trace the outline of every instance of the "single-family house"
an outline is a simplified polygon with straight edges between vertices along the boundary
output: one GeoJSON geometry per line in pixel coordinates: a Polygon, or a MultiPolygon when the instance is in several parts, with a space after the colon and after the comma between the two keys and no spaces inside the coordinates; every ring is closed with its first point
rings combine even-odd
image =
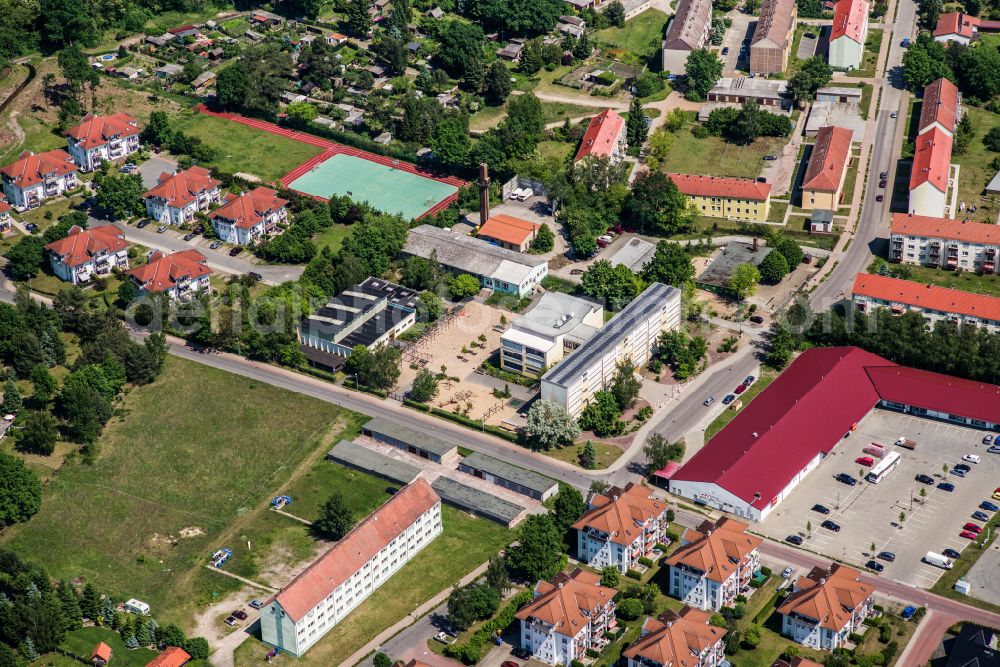
{"type": "Polygon", "coordinates": [[[647,618],[642,627],[641,634],[623,653],[629,667],[717,667],[725,661],[724,640],[727,630],[710,624],[710,613],[686,605],[679,611],[668,610],[656,618],[647,618]]]}
{"type": "Polygon", "coordinates": [[[111,661],[112,655],[112,648],[103,642],[99,642],[92,651],[90,658],[90,663],[96,667],[105,667],[111,661]]]}
{"type": "Polygon", "coordinates": [[[576,162],[586,157],[593,156],[608,158],[611,163],[616,164],[622,160],[627,149],[627,137],[624,119],[618,113],[611,109],[605,109],[591,119],[574,160],[576,162]]]}
{"type": "Polygon", "coordinates": [[[525,253],[529,248],[542,224],[524,220],[503,214],[497,214],[490,217],[480,228],[477,234],[479,238],[500,247],[525,253]]]}
{"type": "Polygon", "coordinates": [[[206,71],[198,75],[191,83],[192,88],[197,91],[202,91],[215,84],[217,78],[214,72],[206,71]]]}
{"type": "Polygon", "coordinates": [[[501,59],[517,63],[520,62],[521,57],[526,41],[521,38],[515,38],[510,40],[508,44],[500,49],[497,50],[497,56],[501,59]]]}
{"type": "Polygon", "coordinates": [[[140,68],[136,68],[128,66],[115,69],[115,75],[119,78],[127,80],[136,80],[143,75],[143,70],[140,68]]]}
{"type": "Polygon", "coordinates": [[[940,13],[933,35],[935,41],[944,43],[949,42],[957,42],[966,45],[978,37],[979,32],[995,32],[1000,30],[1000,20],[991,20],[969,15],[961,12],[940,13]]]}
{"type": "Polygon", "coordinates": [[[153,660],[148,663],[145,667],[182,667],[188,663],[191,659],[190,655],[180,647],[173,646],[167,648],[156,656],[153,660]]]}
{"type": "Polygon", "coordinates": [[[109,116],[97,116],[90,114],[84,116],[82,123],[66,131],[69,153],[80,170],[87,172],[100,168],[102,160],[113,161],[122,159],[140,149],[140,128],[136,119],[125,113],[117,113],[109,116]]]}
{"type": "Polygon", "coordinates": [[[148,216],[156,221],[171,224],[181,224],[193,220],[196,212],[207,212],[212,204],[221,202],[220,181],[211,177],[208,169],[197,165],[186,170],[173,174],[162,173],[158,179],[158,184],[143,195],[148,216]]]}
{"type": "Polygon", "coordinates": [[[832,68],[848,70],[859,69],[862,63],[864,48],[868,32],[870,4],[867,0],[838,0],[835,7],[829,43],[828,62],[832,68]]]}
{"type": "Polygon", "coordinates": [[[239,196],[231,195],[222,206],[212,212],[209,216],[214,231],[221,240],[232,244],[243,245],[254,243],[280,232],[280,227],[287,219],[286,205],[288,201],[278,197],[276,190],[260,186],[239,196]]]}
{"type": "Polygon", "coordinates": [[[801,207],[808,210],[816,208],[835,210],[839,207],[844,184],[851,158],[851,149],[853,138],[853,131],[847,128],[832,126],[826,126],[819,129],[815,141],[801,186],[802,194],[801,207]]]}
{"type": "Polygon", "coordinates": [[[147,36],[145,42],[155,49],[156,48],[161,48],[165,46],[175,39],[177,38],[177,36],[169,32],[159,36],[147,36]]]}
{"type": "Polygon", "coordinates": [[[856,632],[864,633],[863,621],[873,612],[875,586],[860,581],[860,571],[834,562],[828,570],[816,567],[805,576],[797,579],[792,586],[792,591],[778,607],[776,612],[782,616],[782,633],[796,642],[815,649],[830,650],[842,647],[848,640],[849,635],[856,632]]]}
{"type": "Polygon", "coordinates": [[[85,229],[75,225],[70,228],[66,237],[45,246],[54,274],[62,280],[74,284],[85,283],[95,276],[109,275],[113,269],[127,270],[129,266],[127,250],[129,246],[122,231],[114,225],[109,225],[85,229]]]}
{"type": "Polygon", "coordinates": [[[168,30],[167,32],[175,36],[175,38],[183,38],[199,36],[200,32],[197,26],[189,24],[177,27],[168,30]]]}
{"type": "Polygon", "coordinates": [[[183,67],[173,63],[168,63],[154,70],[155,77],[163,80],[167,80],[175,78],[183,72],[183,67]]]}
{"type": "Polygon", "coordinates": [[[147,263],[128,272],[129,277],[139,290],[140,298],[153,294],[166,294],[169,298],[182,300],[209,290],[211,270],[207,265],[207,258],[195,249],[189,249],[166,255],[157,250],[151,254],[147,263]]]}
{"type": "Polygon", "coordinates": [[[696,530],[686,529],[681,539],[681,545],[666,561],[668,568],[668,594],[698,609],[717,611],[723,607],[735,605],[735,599],[747,589],[753,575],[759,568],[759,550],[762,540],[748,533],[748,524],[728,518],[721,518],[716,523],[706,520],[696,530]]]}
{"type": "Polygon", "coordinates": [[[638,558],[647,557],[658,543],[664,543],[666,527],[666,503],[656,498],[644,487],[629,483],[624,488],[612,487],[604,494],[593,494],[589,501],[587,511],[572,527],[577,532],[579,561],[598,569],[611,565],[623,573],[638,566],[638,558]]]}
{"type": "Polygon", "coordinates": [[[346,41],[348,39],[345,35],[335,32],[326,35],[326,40],[327,44],[333,46],[337,46],[346,41]]]}
{"type": "Polygon", "coordinates": [[[428,10],[427,14],[432,18],[436,19],[440,19],[444,17],[445,13],[440,7],[436,6],[428,10]]]}
{"type": "Polygon", "coordinates": [[[79,184],[77,177],[78,168],[71,157],[65,150],[56,149],[42,153],[34,153],[27,151],[21,153],[18,160],[0,170],[3,181],[3,191],[9,203],[19,210],[38,207],[46,198],[59,195],[66,191],[75,189],[79,184]]]}

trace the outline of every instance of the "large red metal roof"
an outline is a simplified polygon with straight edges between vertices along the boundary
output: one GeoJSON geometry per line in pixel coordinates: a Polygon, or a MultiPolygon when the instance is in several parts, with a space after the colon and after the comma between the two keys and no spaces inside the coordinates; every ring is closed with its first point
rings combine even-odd
{"type": "Polygon", "coordinates": [[[901,366],[884,366],[865,369],[881,399],[993,423],[1000,423],[1000,386],[983,383],[901,366]]]}

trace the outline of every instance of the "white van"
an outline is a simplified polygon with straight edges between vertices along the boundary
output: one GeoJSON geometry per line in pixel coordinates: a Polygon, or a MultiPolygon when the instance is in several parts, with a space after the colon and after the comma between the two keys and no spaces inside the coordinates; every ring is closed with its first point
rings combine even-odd
{"type": "Polygon", "coordinates": [[[962,457],[964,461],[976,464],[980,463],[981,458],[979,455],[971,454],[967,454],[962,457]]]}

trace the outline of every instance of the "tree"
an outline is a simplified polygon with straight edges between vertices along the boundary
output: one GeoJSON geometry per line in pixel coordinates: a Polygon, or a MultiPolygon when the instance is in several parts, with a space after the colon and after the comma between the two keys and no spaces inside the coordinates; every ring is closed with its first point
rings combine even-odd
{"type": "Polygon", "coordinates": [[[613,396],[620,410],[624,411],[633,406],[637,400],[641,386],[641,381],[635,377],[635,368],[630,359],[626,358],[617,363],[615,374],[612,378],[609,390],[613,396]]]}
{"type": "Polygon", "coordinates": [[[992,127],[986,134],[983,139],[984,146],[994,152],[1000,152],[1000,127],[992,127]]]}
{"type": "Polygon", "coordinates": [[[956,79],[948,63],[947,55],[943,45],[937,42],[928,34],[920,34],[903,55],[903,79],[905,87],[913,92],[922,91],[925,86],[940,78],[956,79]]]}
{"type": "Polygon", "coordinates": [[[288,104],[285,109],[286,116],[290,124],[297,127],[304,127],[318,116],[318,111],[314,105],[305,101],[299,101],[288,104]]]}
{"type": "Polygon", "coordinates": [[[783,254],[775,250],[771,250],[765,257],[758,266],[758,268],[762,281],[769,284],[778,284],[789,272],[789,265],[783,254]]]}
{"type": "Polygon", "coordinates": [[[543,67],[542,46],[540,40],[531,40],[524,44],[521,54],[521,60],[519,66],[519,70],[526,75],[531,76],[535,74],[543,67]]]}
{"type": "Polygon", "coordinates": [[[476,24],[453,20],[444,22],[437,35],[440,48],[436,57],[446,71],[455,78],[466,78],[474,62],[479,62],[481,67],[483,45],[485,40],[482,28],[476,24]]]}
{"type": "Polygon", "coordinates": [[[71,0],[42,0],[39,7],[38,15],[43,27],[42,33],[45,44],[50,48],[54,48],[81,43],[85,46],[95,46],[102,31],[98,29],[97,16],[87,5],[71,0]]]}
{"type": "Polygon", "coordinates": [[[344,500],[340,492],[334,492],[321,507],[319,517],[312,525],[312,529],[324,538],[338,541],[354,527],[354,518],[351,510],[344,500]]]}
{"type": "Polygon", "coordinates": [[[35,473],[27,468],[22,460],[0,451],[0,525],[5,526],[29,520],[39,509],[41,502],[41,488],[40,483],[35,473]]]}
{"type": "Polygon", "coordinates": [[[768,239],[768,244],[784,256],[788,265],[790,271],[795,269],[804,260],[804,254],[799,244],[792,239],[787,237],[781,237],[775,240],[768,239]]]}
{"type": "Polygon", "coordinates": [[[511,588],[511,582],[507,571],[506,564],[502,556],[497,553],[490,557],[485,575],[486,584],[503,595],[511,588]]]}
{"type": "Polygon", "coordinates": [[[595,448],[592,442],[588,440],[584,445],[583,449],[580,455],[580,465],[585,469],[590,470],[595,468],[597,461],[597,456],[595,448]]]}
{"type": "Polygon", "coordinates": [[[561,485],[559,491],[554,499],[552,517],[560,534],[570,538],[572,525],[582,516],[586,508],[583,496],[575,487],[567,485],[561,485]]]}
{"type": "Polygon", "coordinates": [[[795,101],[804,101],[812,99],[818,89],[826,85],[832,77],[832,70],[823,57],[819,56],[813,56],[801,64],[797,72],[788,81],[788,91],[795,101]]]}
{"type": "Polygon", "coordinates": [[[760,625],[754,623],[747,628],[743,634],[742,641],[743,645],[752,650],[757,648],[762,639],[762,629],[760,625]]]}
{"type": "Polygon", "coordinates": [[[408,63],[408,56],[405,43],[402,39],[398,39],[387,36],[383,36],[380,40],[373,45],[372,50],[376,55],[386,62],[388,72],[395,76],[400,76],[404,74],[408,63]]]}
{"type": "Polygon", "coordinates": [[[377,652],[373,657],[373,667],[392,667],[393,663],[392,659],[386,654],[382,652],[377,652]]]}
{"type": "Polygon", "coordinates": [[[657,243],[653,258],[642,268],[642,278],[648,282],[659,282],[667,285],[682,286],[694,277],[695,271],[691,258],[686,251],[680,244],[661,240],[657,243]]]}
{"type": "Polygon", "coordinates": [[[636,620],[644,613],[641,601],[635,598],[625,598],[616,606],[616,614],[624,620],[629,621],[636,620]]]}
{"type": "Polygon", "coordinates": [[[586,32],[583,32],[577,40],[572,50],[573,57],[579,60],[584,60],[590,57],[593,51],[593,47],[586,32]]]}
{"type": "Polygon", "coordinates": [[[662,78],[656,73],[649,71],[645,71],[638,75],[634,80],[633,85],[635,89],[635,94],[640,98],[645,98],[660,92],[664,90],[665,84],[662,78]]]}
{"type": "Polygon", "coordinates": [[[186,640],[183,645],[183,649],[191,656],[193,660],[207,660],[209,655],[210,647],[208,641],[202,637],[194,637],[186,640]]]}
{"type": "Polygon", "coordinates": [[[682,443],[670,444],[666,438],[660,433],[654,433],[649,436],[643,449],[644,454],[647,462],[647,469],[651,472],[662,470],[671,461],[679,462],[683,457],[684,451],[684,447],[682,443]]]}
{"type": "Polygon", "coordinates": [[[157,631],[157,637],[158,643],[168,646],[182,646],[186,639],[183,631],[180,627],[173,623],[169,623],[160,627],[157,631]]]}
{"type": "Polygon", "coordinates": [[[54,451],[58,435],[58,422],[48,411],[31,411],[22,417],[20,429],[15,432],[15,448],[20,451],[45,456],[51,455],[54,451]]]}
{"type": "Polygon", "coordinates": [[[698,372],[701,361],[707,351],[707,344],[704,338],[697,336],[691,337],[682,330],[674,330],[661,333],[656,346],[655,357],[659,362],[670,365],[674,370],[674,377],[680,380],[684,380],[694,375],[698,372]]]}
{"type": "Polygon", "coordinates": [[[547,223],[542,223],[530,245],[530,251],[537,253],[546,253],[553,251],[555,238],[553,232],[547,223]]]}
{"type": "Polygon", "coordinates": [[[345,12],[347,26],[349,31],[356,36],[365,37],[370,33],[372,26],[372,18],[370,13],[371,3],[367,0],[348,0],[345,12]]]}
{"type": "Polygon", "coordinates": [[[558,0],[532,0],[532,2],[523,2],[519,0],[476,0],[470,3],[472,16],[483,21],[489,28],[515,35],[530,35],[547,33],[553,29],[559,16],[563,13],[563,4],[558,0]]]}
{"type": "Polygon", "coordinates": [[[145,189],[139,174],[113,174],[102,177],[96,198],[99,207],[110,212],[119,220],[144,210],[143,195],[145,189]]]}
{"type": "Polygon", "coordinates": [[[783,326],[777,326],[771,338],[765,360],[772,367],[780,369],[785,367],[788,363],[795,348],[795,343],[791,333],[783,326]]]}
{"type": "Polygon", "coordinates": [[[437,161],[443,165],[452,169],[463,169],[469,164],[469,155],[472,145],[468,132],[468,115],[463,114],[451,114],[442,119],[434,128],[430,136],[429,145],[437,161]]]}
{"type": "Polygon", "coordinates": [[[461,274],[453,279],[449,287],[450,296],[457,300],[472,297],[478,294],[481,289],[479,279],[469,274],[461,274]]]}
{"type": "Polygon", "coordinates": [[[566,445],[572,442],[580,433],[579,426],[565,408],[555,403],[545,400],[536,400],[528,411],[524,432],[528,443],[532,449],[545,450],[566,445]]]}
{"type": "Polygon", "coordinates": [[[436,294],[430,291],[421,293],[418,299],[418,312],[420,312],[427,322],[433,322],[438,320],[443,313],[444,309],[443,303],[440,297],[436,294]]]}
{"type": "Polygon", "coordinates": [[[501,601],[499,592],[488,585],[482,584],[473,584],[462,588],[454,588],[448,598],[448,612],[447,617],[449,624],[458,630],[468,629],[476,621],[491,617],[499,607],[501,601]]]}
{"type": "Polygon", "coordinates": [[[621,28],[625,23],[625,11],[622,3],[618,0],[613,0],[604,11],[604,16],[612,26],[621,28]]]}
{"type": "Polygon", "coordinates": [[[494,106],[499,106],[505,101],[510,94],[511,90],[510,74],[507,66],[500,61],[496,61],[492,63],[487,71],[485,83],[485,91],[486,97],[490,104],[494,106]]]}
{"type": "Polygon", "coordinates": [[[600,586],[603,586],[613,588],[617,587],[620,582],[620,574],[618,568],[610,565],[604,567],[601,572],[600,586]]]}
{"type": "Polygon", "coordinates": [[[745,300],[754,294],[761,279],[761,275],[756,266],[751,263],[743,263],[735,267],[730,278],[729,287],[739,300],[745,300]]]}
{"type": "Polygon", "coordinates": [[[606,260],[598,260],[590,265],[581,278],[581,287],[586,294],[594,298],[604,300],[607,307],[612,310],[619,310],[632,300],[641,291],[642,281],[624,264],[613,266],[606,260]]]}
{"type": "Polygon", "coordinates": [[[619,435],[625,427],[620,418],[621,414],[614,396],[608,391],[599,391],[594,394],[593,399],[583,410],[579,419],[580,429],[593,431],[599,437],[603,437],[619,435]]]}
{"type": "Polygon", "coordinates": [[[636,179],[632,189],[624,203],[622,211],[625,218],[631,222],[642,232],[653,235],[668,236],[686,231],[692,227],[697,216],[688,203],[687,197],[680,191],[670,178],[661,172],[653,172],[636,179]]]}
{"type": "Polygon", "coordinates": [[[398,347],[381,345],[370,351],[366,346],[359,344],[353,348],[345,364],[345,369],[348,374],[356,376],[357,382],[366,386],[384,390],[394,386],[400,374],[399,364],[402,354],[398,347]]]}
{"type": "Polygon", "coordinates": [[[36,236],[27,236],[22,238],[10,248],[4,256],[7,260],[6,270],[15,281],[25,281],[35,277],[40,269],[46,243],[43,238],[36,236]]]}
{"type": "Polygon", "coordinates": [[[55,393],[57,386],[55,379],[49,371],[45,364],[36,364],[32,369],[29,378],[33,386],[33,392],[32,397],[36,403],[43,404],[48,403],[55,393]]]}
{"type": "Polygon", "coordinates": [[[723,64],[714,53],[707,49],[703,48],[691,51],[686,61],[685,72],[687,83],[687,98],[694,101],[704,101],[708,93],[720,77],[723,70],[723,64]]]}
{"type": "Polygon", "coordinates": [[[79,102],[79,98],[86,84],[96,85],[99,80],[99,74],[90,64],[87,54],[82,51],[79,45],[74,44],[59,52],[57,60],[61,73],[66,80],[75,101],[79,102]]]}
{"type": "Polygon", "coordinates": [[[559,569],[562,558],[562,539],[554,520],[547,514],[534,514],[525,518],[518,529],[518,544],[510,549],[507,557],[508,565],[527,580],[534,581],[552,578],[559,569]]]}
{"type": "Polygon", "coordinates": [[[250,95],[250,81],[244,68],[233,64],[219,71],[216,81],[216,96],[217,102],[222,108],[238,110],[242,109],[245,99],[250,95]]]}
{"type": "Polygon", "coordinates": [[[637,153],[647,138],[649,125],[648,120],[643,112],[641,102],[638,97],[634,97],[630,105],[626,125],[626,137],[627,143],[630,149],[637,153]]]}
{"type": "Polygon", "coordinates": [[[433,399],[438,393],[438,381],[432,372],[422,368],[417,374],[413,382],[409,395],[411,399],[420,402],[425,403],[433,399]]]}
{"type": "Polygon", "coordinates": [[[6,414],[17,413],[22,408],[22,398],[16,383],[12,377],[8,377],[3,386],[3,399],[0,405],[0,412],[6,414]]]}

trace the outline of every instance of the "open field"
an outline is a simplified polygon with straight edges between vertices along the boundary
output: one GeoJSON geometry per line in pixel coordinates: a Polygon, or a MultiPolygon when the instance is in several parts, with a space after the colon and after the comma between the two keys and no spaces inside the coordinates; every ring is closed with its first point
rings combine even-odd
{"type": "Polygon", "coordinates": [[[349,225],[334,223],[328,229],[321,232],[314,237],[313,240],[319,250],[329,247],[334,252],[338,251],[346,238],[351,234],[351,228],[349,225]]]}
{"type": "Polygon", "coordinates": [[[647,58],[659,51],[668,17],[665,13],[655,9],[650,9],[627,21],[622,28],[612,27],[598,31],[593,38],[596,42],[627,51],[641,58],[647,58]]]}
{"type": "MultiPolygon", "coordinates": [[[[603,109],[598,106],[579,105],[560,102],[541,101],[543,117],[545,124],[563,121],[568,118],[573,119],[595,115],[603,109]]],[[[485,106],[470,118],[470,131],[485,131],[498,125],[506,116],[506,104],[499,106],[485,106]]],[[[563,90],[572,91],[572,89],[566,88],[563,90]]]]}
{"type": "MultiPolygon", "coordinates": [[[[498,524],[472,517],[445,504],[442,509],[444,532],[346,618],[344,622],[335,627],[302,657],[297,660],[282,653],[270,662],[277,667],[295,665],[306,667],[343,664],[346,658],[383,630],[401,619],[431,597],[446,589],[504,547],[514,535],[498,524]]],[[[269,648],[258,640],[252,639],[241,644],[235,655],[235,667],[248,667],[259,664],[269,648]]]]}
{"type": "Polygon", "coordinates": [[[258,520],[264,504],[312,452],[323,453],[335,439],[335,431],[351,420],[348,413],[331,405],[197,364],[171,358],[157,383],[131,390],[99,441],[100,454],[94,466],[68,462],[45,488],[42,509],[31,521],[6,532],[3,544],[34,557],[54,576],[87,580],[116,595],[143,599],[151,604],[153,615],[160,620],[186,621],[209,583],[216,590],[230,585],[203,568],[211,551],[227,545],[238,553],[231,566],[251,576],[253,560],[240,564],[240,546],[247,534],[268,543],[267,520],[258,520]]]}
{"type": "Polygon", "coordinates": [[[117,666],[128,667],[143,667],[155,656],[155,652],[149,649],[143,648],[132,650],[127,649],[124,642],[118,633],[106,627],[86,627],[69,633],[63,643],[62,648],[75,655],[89,660],[91,652],[98,642],[103,642],[112,648],[112,663],[117,666]]]}
{"type": "Polygon", "coordinates": [[[321,148],[270,133],[261,131],[239,123],[198,113],[192,113],[179,119],[177,128],[192,136],[198,137],[208,145],[218,150],[220,157],[210,164],[226,172],[247,172],[268,181],[275,181],[310,158],[322,152],[321,148]]]}
{"type": "Polygon", "coordinates": [[[1000,276],[993,274],[978,275],[972,272],[959,272],[920,266],[907,266],[898,268],[909,272],[908,279],[918,282],[946,287],[964,291],[1000,297],[1000,276]]]}
{"type": "MultiPolygon", "coordinates": [[[[592,440],[596,455],[594,469],[606,469],[623,454],[623,449],[616,445],[592,440]]],[[[540,452],[552,458],[579,466],[581,465],[580,457],[584,448],[585,444],[574,444],[563,447],[540,452]]]]}

